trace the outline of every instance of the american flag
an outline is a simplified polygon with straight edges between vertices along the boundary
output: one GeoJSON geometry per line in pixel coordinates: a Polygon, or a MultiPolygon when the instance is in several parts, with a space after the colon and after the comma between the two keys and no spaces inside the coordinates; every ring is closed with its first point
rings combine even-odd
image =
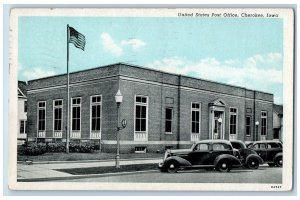
{"type": "Polygon", "coordinates": [[[76,48],[79,48],[83,50],[84,52],[85,44],[85,36],[77,31],[72,27],[69,27],[69,43],[73,43],[76,48]]]}

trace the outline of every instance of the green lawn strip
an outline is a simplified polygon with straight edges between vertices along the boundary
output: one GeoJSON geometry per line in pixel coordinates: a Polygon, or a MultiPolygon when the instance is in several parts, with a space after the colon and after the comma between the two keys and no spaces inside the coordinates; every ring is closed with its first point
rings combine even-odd
{"type": "Polygon", "coordinates": [[[149,170],[158,169],[158,165],[156,164],[136,164],[132,165],[121,165],[121,168],[117,169],[115,166],[101,167],[80,168],[62,169],[55,169],[58,171],[68,173],[74,175],[79,175],[98,174],[110,173],[123,172],[127,172],[140,171],[149,170]]]}
{"type": "MultiPolygon", "coordinates": [[[[41,161],[68,161],[89,160],[102,160],[115,159],[116,154],[110,153],[103,153],[95,152],[93,153],[68,153],[70,154],[62,153],[47,153],[40,155],[36,156],[32,156],[18,155],[17,159],[20,161],[30,160],[34,162],[41,161]]],[[[132,153],[130,154],[122,154],[120,155],[121,159],[125,159],[144,158],[163,158],[163,154],[159,153],[152,153],[138,154],[132,153]]]]}

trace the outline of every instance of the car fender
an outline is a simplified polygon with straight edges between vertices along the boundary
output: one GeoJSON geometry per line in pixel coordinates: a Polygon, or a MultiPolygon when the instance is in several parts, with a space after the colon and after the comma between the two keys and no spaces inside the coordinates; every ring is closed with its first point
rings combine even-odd
{"type": "Polygon", "coordinates": [[[232,155],[228,154],[221,154],[223,155],[219,155],[214,161],[214,166],[218,166],[216,165],[218,164],[220,160],[225,159],[229,160],[230,161],[232,166],[240,166],[242,165],[239,159],[238,159],[232,155]]]}
{"type": "Polygon", "coordinates": [[[171,161],[175,161],[174,160],[179,163],[180,166],[191,166],[191,163],[187,160],[178,156],[170,156],[172,157],[168,157],[165,161],[166,164],[171,161]]]}
{"type": "Polygon", "coordinates": [[[278,152],[280,153],[277,153],[274,157],[273,161],[275,162],[278,157],[281,156],[283,157],[283,153],[282,152],[278,152]]]}
{"type": "Polygon", "coordinates": [[[248,163],[248,160],[251,158],[255,158],[259,160],[259,164],[263,164],[265,162],[263,160],[259,155],[255,154],[251,154],[247,156],[245,164],[246,163],[248,163]]]}

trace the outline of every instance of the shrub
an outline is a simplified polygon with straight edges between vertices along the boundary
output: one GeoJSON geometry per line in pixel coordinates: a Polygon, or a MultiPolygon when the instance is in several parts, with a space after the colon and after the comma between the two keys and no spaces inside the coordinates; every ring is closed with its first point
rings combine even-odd
{"type": "MultiPolygon", "coordinates": [[[[39,155],[43,154],[47,152],[54,152],[52,153],[59,152],[65,152],[66,150],[65,143],[59,142],[61,143],[34,143],[26,144],[22,145],[18,152],[21,155],[26,155],[30,156],[39,155]]],[[[84,153],[91,153],[98,149],[99,149],[98,145],[93,144],[89,143],[78,144],[74,143],[70,143],[69,146],[69,151],[71,152],[84,153]]]]}
{"type": "Polygon", "coordinates": [[[95,145],[88,143],[78,144],[74,143],[70,143],[69,147],[69,151],[72,152],[85,153],[89,153],[94,152],[95,148],[95,145]]]}
{"type": "Polygon", "coordinates": [[[59,142],[61,143],[48,143],[47,146],[47,152],[65,152],[66,146],[65,148],[65,143],[59,142]]]}
{"type": "Polygon", "coordinates": [[[22,145],[21,149],[20,147],[20,152],[18,152],[22,155],[28,155],[32,156],[44,154],[47,150],[46,148],[46,144],[41,143],[35,144],[37,143],[33,143],[26,145],[27,144],[22,145]]]}

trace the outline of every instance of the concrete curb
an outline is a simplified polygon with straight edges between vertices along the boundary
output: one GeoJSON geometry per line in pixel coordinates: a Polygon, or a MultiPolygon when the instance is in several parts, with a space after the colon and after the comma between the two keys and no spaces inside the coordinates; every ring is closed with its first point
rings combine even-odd
{"type": "MultiPolygon", "coordinates": [[[[102,162],[113,162],[116,160],[114,159],[108,159],[104,160],[84,160],[68,161],[40,161],[34,162],[33,160],[32,164],[59,164],[76,163],[85,163],[102,162]]],[[[132,160],[132,161],[149,160],[161,160],[164,158],[134,158],[132,159],[120,159],[120,161],[128,161],[132,160]]],[[[17,161],[18,164],[25,164],[25,161],[17,161]]]]}
{"type": "Polygon", "coordinates": [[[36,182],[49,181],[66,180],[78,179],[87,178],[94,178],[101,177],[110,176],[127,175],[140,173],[138,174],[153,172],[159,171],[157,170],[143,170],[145,171],[141,171],[123,172],[108,173],[98,174],[80,175],[67,176],[59,177],[53,177],[35,178],[21,178],[17,179],[17,182],[36,182]]]}

